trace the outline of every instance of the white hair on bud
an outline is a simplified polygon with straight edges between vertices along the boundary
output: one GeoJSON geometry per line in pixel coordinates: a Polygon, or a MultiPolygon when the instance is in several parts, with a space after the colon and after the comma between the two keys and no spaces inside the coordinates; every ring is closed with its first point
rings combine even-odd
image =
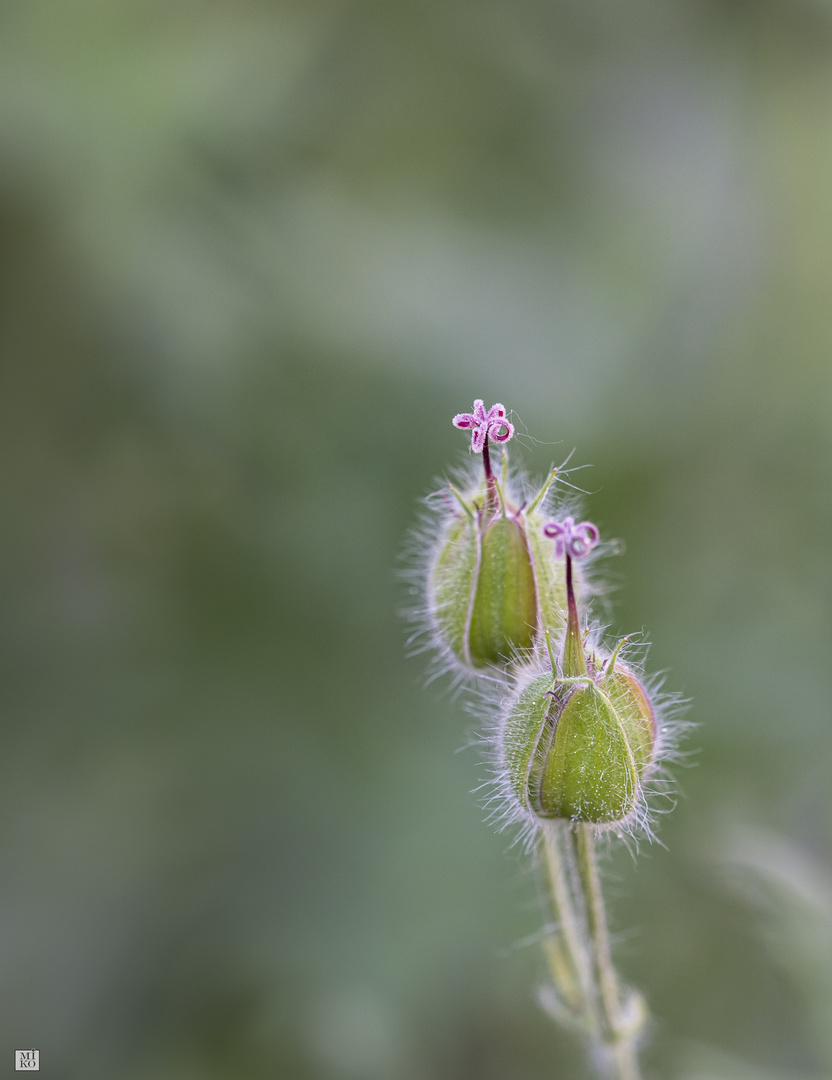
{"type": "MultiPolygon", "coordinates": [[[[656,739],[649,764],[640,778],[633,807],[624,818],[595,825],[596,834],[621,839],[630,847],[637,848],[640,840],[662,844],[655,833],[656,819],[673,809],[675,780],[670,771],[670,766],[687,764],[688,755],[678,749],[681,741],[693,724],[683,718],[689,702],[678,694],[664,691],[665,673],[644,675],[644,663],[649,647],[647,642],[628,639],[616,658],[616,668],[625,670],[638,680],[652,709],[656,739]]],[[[531,853],[536,847],[542,820],[519,801],[513,787],[505,755],[507,725],[510,708],[531,680],[552,669],[547,656],[539,652],[515,669],[512,685],[501,684],[499,689],[481,690],[469,708],[485,723],[479,744],[487,749],[488,777],[479,789],[486,792],[483,802],[487,821],[500,830],[513,832],[512,845],[518,844],[531,853]]],[[[607,627],[595,622],[587,631],[586,652],[597,657],[599,670],[612,656],[615,645],[608,640],[607,627]]]]}
{"type": "MultiPolygon", "coordinates": [[[[472,499],[482,486],[483,480],[478,458],[469,458],[464,465],[451,471],[451,483],[446,481],[425,497],[417,523],[408,533],[402,556],[404,566],[399,575],[407,588],[408,602],[399,611],[410,627],[406,643],[409,656],[431,653],[425,684],[447,677],[453,694],[477,684],[504,683],[508,675],[500,668],[473,668],[463,662],[452,649],[442,632],[431,593],[430,576],[450,527],[463,516],[464,512],[452,490],[451,485],[465,498],[472,499]]],[[[579,493],[565,487],[566,470],[558,469],[554,479],[527,526],[543,529],[544,522],[556,514],[580,517],[583,500],[579,493]]],[[[519,513],[534,500],[540,489],[540,484],[533,484],[525,473],[512,467],[505,467],[501,484],[506,501],[519,513]]],[[[602,599],[606,589],[599,581],[594,567],[598,559],[616,552],[615,542],[601,541],[575,571],[582,594],[602,599]]]]}

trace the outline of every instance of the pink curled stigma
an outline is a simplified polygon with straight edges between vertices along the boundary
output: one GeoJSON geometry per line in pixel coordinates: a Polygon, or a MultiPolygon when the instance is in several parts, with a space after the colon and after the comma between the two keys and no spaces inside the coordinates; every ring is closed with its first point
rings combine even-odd
{"type": "Polygon", "coordinates": [[[593,523],[585,521],[576,525],[572,517],[566,517],[562,522],[550,522],[544,525],[543,530],[544,534],[547,538],[555,540],[555,556],[560,559],[566,554],[577,560],[585,558],[599,542],[599,530],[593,523]]]}
{"type": "Polygon", "coordinates": [[[456,428],[472,431],[472,450],[477,453],[483,452],[487,439],[500,444],[509,441],[514,435],[514,426],[508,421],[505,407],[500,403],[496,403],[486,412],[483,399],[475,399],[472,413],[457,414],[452,422],[456,428]]]}

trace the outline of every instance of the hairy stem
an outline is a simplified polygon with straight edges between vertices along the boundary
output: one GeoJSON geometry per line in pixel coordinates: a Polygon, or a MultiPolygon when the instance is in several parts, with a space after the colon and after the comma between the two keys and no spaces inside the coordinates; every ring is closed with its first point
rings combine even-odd
{"type": "Polygon", "coordinates": [[[568,962],[571,984],[565,987],[562,973],[553,972],[558,988],[582,1025],[594,1029],[597,1025],[591,959],[586,948],[585,914],[582,908],[582,898],[575,890],[577,878],[576,867],[567,829],[562,823],[549,821],[543,824],[543,846],[548,879],[554,909],[568,962]]]}
{"type": "Polygon", "coordinates": [[[486,482],[486,496],[485,501],[486,519],[497,510],[499,503],[496,480],[492,468],[490,457],[488,436],[486,436],[482,452],[482,457],[486,482]]]}
{"type": "Polygon", "coordinates": [[[490,458],[489,443],[487,435],[483,444],[482,457],[486,481],[490,485],[493,481],[493,474],[491,466],[490,458]]]}
{"type": "Polygon", "coordinates": [[[619,994],[618,981],[612,962],[608,928],[596,857],[595,845],[590,826],[584,824],[576,827],[571,833],[574,842],[586,907],[593,973],[601,1007],[601,1019],[605,1036],[614,1037],[619,1006],[619,994]]]}
{"type": "Polygon", "coordinates": [[[546,822],[543,828],[544,854],[554,910],[558,921],[558,936],[568,960],[568,966],[551,962],[560,955],[559,950],[550,950],[550,965],[558,992],[590,1042],[600,1074],[610,1080],[641,1080],[637,1051],[638,1035],[647,1017],[639,995],[621,989],[612,961],[610,942],[592,825],[561,822],[546,822]]]}

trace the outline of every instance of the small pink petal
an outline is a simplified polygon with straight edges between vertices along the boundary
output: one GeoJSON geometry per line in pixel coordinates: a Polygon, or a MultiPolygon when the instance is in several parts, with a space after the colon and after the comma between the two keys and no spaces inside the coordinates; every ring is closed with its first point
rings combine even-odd
{"type": "Polygon", "coordinates": [[[514,426],[504,420],[498,421],[489,426],[488,434],[492,440],[499,443],[503,443],[508,441],[514,436],[514,426]],[[506,429],[504,434],[499,433],[502,428],[506,429]]]}
{"type": "Polygon", "coordinates": [[[555,557],[560,559],[566,551],[573,559],[581,559],[587,556],[599,540],[599,531],[593,523],[586,521],[575,526],[573,517],[567,517],[561,522],[551,522],[544,525],[543,532],[549,538],[555,540],[555,557]]]}

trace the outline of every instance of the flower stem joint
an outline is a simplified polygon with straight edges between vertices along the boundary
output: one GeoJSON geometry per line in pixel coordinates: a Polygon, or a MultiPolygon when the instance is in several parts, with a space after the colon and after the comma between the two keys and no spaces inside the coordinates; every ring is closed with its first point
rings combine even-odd
{"type": "Polygon", "coordinates": [[[562,631],[566,620],[566,592],[563,568],[551,562],[543,534],[541,510],[556,474],[553,469],[536,495],[528,503],[512,495],[506,453],[502,453],[502,470],[499,479],[492,467],[490,444],[503,445],[515,435],[504,406],[498,403],[486,411],[482,400],[477,399],[472,413],[459,414],[452,420],[455,427],[472,432],[472,451],[483,456],[484,475],[478,484],[463,494],[451,485],[448,514],[428,574],[428,607],[435,634],[444,653],[468,675],[480,675],[498,669],[505,672],[512,663],[542,642],[545,631],[562,631]]]}
{"type": "Polygon", "coordinates": [[[555,541],[555,558],[565,558],[568,619],[558,655],[549,647],[549,664],[538,660],[521,673],[505,708],[501,726],[500,754],[513,798],[533,817],[599,825],[619,823],[632,816],[641,801],[642,782],[653,764],[657,735],[654,711],[645,688],[633,672],[618,660],[626,638],[610,653],[587,648],[581,631],[572,578],[572,561],[585,558],[599,540],[596,526],[568,518],[544,525],[542,534],[555,541]]]}

